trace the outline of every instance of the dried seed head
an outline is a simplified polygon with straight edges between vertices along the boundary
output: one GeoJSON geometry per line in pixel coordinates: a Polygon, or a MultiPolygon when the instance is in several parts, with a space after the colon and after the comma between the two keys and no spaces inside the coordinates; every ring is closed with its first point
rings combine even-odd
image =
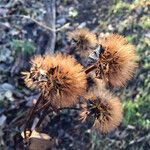
{"type": "Polygon", "coordinates": [[[39,55],[35,56],[31,59],[31,67],[29,72],[22,72],[25,83],[29,88],[36,89],[42,89],[43,85],[46,84],[47,80],[47,76],[46,72],[47,74],[46,66],[44,61],[44,57],[43,57],[39,55]]]}
{"type": "Polygon", "coordinates": [[[75,51],[79,53],[81,56],[85,56],[89,55],[89,52],[94,49],[96,48],[97,44],[97,39],[95,34],[90,31],[88,30],[90,29],[84,28],[80,29],[77,29],[72,32],[70,32],[68,33],[68,37],[72,44],[72,47],[74,47],[75,51]]]}
{"type": "Polygon", "coordinates": [[[99,78],[103,79],[109,83],[114,86],[123,86],[131,78],[134,71],[137,66],[136,59],[137,61],[137,57],[135,52],[135,48],[132,44],[128,43],[126,39],[123,36],[115,34],[112,34],[108,36],[99,40],[99,44],[102,46],[104,50],[99,57],[99,61],[98,59],[97,64],[96,74],[97,78],[99,78]]]}
{"type": "Polygon", "coordinates": [[[26,82],[27,86],[37,88],[41,90],[43,94],[45,99],[51,101],[51,105],[52,105],[58,108],[59,107],[69,106],[73,104],[77,101],[77,97],[85,92],[86,88],[86,76],[83,70],[83,67],[75,61],[75,59],[70,56],[68,56],[60,54],[56,54],[55,56],[51,56],[45,55],[44,57],[40,56],[36,56],[36,57],[32,59],[32,66],[30,72],[26,73],[25,80],[25,84],[26,82]]]}
{"type": "Polygon", "coordinates": [[[86,107],[84,105],[83,110],[80,115],[83,120],[87,120],[85,119],[89,117],[89,116],[93,116],[95,117],[95,121],[93,127],[102,133],[106,133],[111,131],[117,127],[120,123],[122,119],[122,108],[120,100],[116,97],[111,94],[110,92],[106,91],[101,91],[103,92],[95,93],[95,92],[93,93],[87,98],[89,102],[88,103],[86,107]]]}

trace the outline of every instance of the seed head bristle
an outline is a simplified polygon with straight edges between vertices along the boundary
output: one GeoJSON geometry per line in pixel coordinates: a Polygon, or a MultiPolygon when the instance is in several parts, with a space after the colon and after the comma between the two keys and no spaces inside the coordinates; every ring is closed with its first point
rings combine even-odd
{"type": "Polygon", "coordinates": [[[77,63],[75,59],[70,56],[68,56],[61,54],[57,54],[52,56],[46,55],[42,57],[43,56],[38,56],[34,57],[31,61],[32,62],[32,66],[30,70],[25,77],[25,83],[26,83],[28,87],[38,88],[43,94],[45,99],[51,101],[51,105],[55,106],[56,108],[68,106],[72,105],[77,102],[77,97],[81,95],[85,92],[86,88],[86,75],[83,70],[83,67],[78,63],[77,63]]]}
{"type": "Polygon", "coordinates": [[[95,121],[93,127],[94,128],[102,133],[107,133],[118,127],[122,119],[122,108],[120,100],[116,97],[114,96],[109,92],[105,90],[101,91],[92,93],[86,98],[88,101],[86,108],[85,105],[83,109],[83,110],[80,115],[83,120],[84,120],[91,115],[92,115],[95,117],[95,121]]]}
{"type": "Polygon", "coordinates": [[[82,56],[88,56],[90,51],[94,49],[95,49],[95,48],[97,45],[97,39],[95,34],[90,31],[88,30],[90,29],[84,28],[80,29],[77,29],[73,31],[68,33],[68,37],[71,42],[73,43],[73,47],[74,47],[76,52],[77,52],[82,56]]]}
{"type": "Polygon", "coordinates": [[[123,36],[115,34],[112,34],[99,40],[99,44],[103,47],[104,51],[99,57],[99,61],[98,59],[97,64],[96,74],[97,78],[103,79],[107,82],[114,86],[124,86],[127,81],[130,80],[136,67],[137,67],[137,62],[136,64],[137,57],[135,52],[135,48],[132,44],[128,43],[126,39],[123,36]]]}

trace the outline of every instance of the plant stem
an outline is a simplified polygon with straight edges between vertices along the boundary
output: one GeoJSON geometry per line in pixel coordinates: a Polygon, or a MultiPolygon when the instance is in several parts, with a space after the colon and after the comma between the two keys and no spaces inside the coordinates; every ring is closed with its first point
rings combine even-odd
{"type": "MultiPolygon", "coordinates": [[[[25,119],[25,123],[24,136],[26,140],[27,138],[26,132],[30,123],[30,121],[34,115],[37,107],[38,107],[39,103],[43,100],[42,95],[43,94],[41,94],[38,99],[36,103],[31,109],[28,116],[27,117],[26,121],[25,119]]],[[[29,137],[30,136],[32,132],[30,131],[29,137]]]]}
{"type": "Polygon", "coordinates": [[[86,69],[85,70],[86,75],[87,74],[95,69],[96,69],[96,64],[94,64],[90,66],[86,69]]]}

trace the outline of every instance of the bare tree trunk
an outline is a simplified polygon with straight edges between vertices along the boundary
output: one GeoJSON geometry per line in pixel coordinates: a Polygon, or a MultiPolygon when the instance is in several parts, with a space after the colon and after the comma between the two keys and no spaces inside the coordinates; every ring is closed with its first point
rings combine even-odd
{"type": "Polygon", "coordinates": [[[49,54],[53,54],[54,53],[56,38],[56,34],[55,30],[56,28],[55,24],[56,18],[56,9],[55,0],[43,0],[44,2],[44,3],[46,9],[46,13],[44,18],[45,22],[46,25],[53,29],[53,31],[48,31],[49,40],[45,49],[45,53],[49,54]]]}

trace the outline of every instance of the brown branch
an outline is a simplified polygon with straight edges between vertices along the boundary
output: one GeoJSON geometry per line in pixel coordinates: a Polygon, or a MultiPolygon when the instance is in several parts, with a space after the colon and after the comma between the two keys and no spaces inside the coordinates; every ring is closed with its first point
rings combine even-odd
{"type": "Polygon", "coordinates": [[[94,64],[90,66],[86,69],[85,70],[86,75],[87,74],[95,69],[96,69],[96,65],[94,64]]]}
{"type": "Polygon", "coordinates": [[[39,120],[36,126],[36,128],[37,130],[40,126],[42,122],[48,114],[52,113],[54,111],[52,110],[47,109],[43,110],[43,111],[42,115],[41,115],[39,120]]]}
{"type": "Polygon", "coordinates": [[[52,102],[48,101],[39,108],[34,112],[37,113],[45,109],[49,106],[51,106],[52,109],[51,103],[52,102]]]}
{"type": "Polygon", "coordinates": [[[46,25],[32,17],[24,15],[9,15],[1,17],[0,18],[0,19],[4,19],[15,18],[13,17],[17,18],[21,18],[25,19],[30,20],[35,23],[39,26],[45,29],[46,30],[56,32],[60,31],[69,26],[69,23],[66,24],[61,27],[56,29],[52,29],[52,28],[46,25]]]}
{"type": "MultiPolygon", "coordinates": [[[[25,125],[24,129],[25,127],[24,132],[24,136],[26,140],[27,138],[27,137],[26,133],[29,126],[31,120],[34,115],[37,108],[40,103],[43,99],[43,95],[41,94],[38,99],[36,103],[31,109],[28,115],[26,120],[25,121],[25,125]]],[[[31,130],[30,133],[28,136],[30,136],[32,132],[31,130]]]]}

